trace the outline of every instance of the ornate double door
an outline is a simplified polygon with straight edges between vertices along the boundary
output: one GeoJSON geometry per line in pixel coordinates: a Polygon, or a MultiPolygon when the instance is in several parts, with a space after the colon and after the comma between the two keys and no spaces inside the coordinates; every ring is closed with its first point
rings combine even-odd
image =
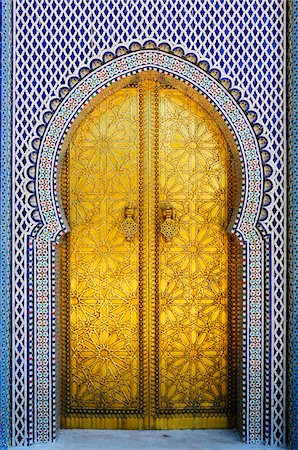
{"type": "Polygon", "coordinates": [[[230,364],[231,340],[229,329],[229,240],[226,230],[228,215],[229,151],[223,135],[215,121],[194,99],[172,86],[148,79],[139,80],[116,91],[100,101],[81,121],[71,140],[62,178],[65,205],[71,230],[62,248],[61,300],[62,346],[62,426],[80,428],[185,428],[230,427],[233,410],[233,383],[230,364]]]}

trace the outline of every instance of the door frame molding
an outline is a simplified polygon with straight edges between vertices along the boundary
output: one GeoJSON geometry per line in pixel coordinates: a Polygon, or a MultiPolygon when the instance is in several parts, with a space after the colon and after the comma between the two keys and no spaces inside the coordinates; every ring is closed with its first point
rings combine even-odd
{"type": "Polygon", "coordinates": [[[265,396],[270,397],[266,389],[270,375],[266,362],[271,345],[266,337],[270,330],[265,329],[265,294],[269,288],[267,257],[270,251],[270,236],[265,236],[262,220],[267,217],[267,208],[270,203],[270,177],[269,152],[265,150],[267,140],[260,136],[263,127],[256,122],[256,114],[248,108],[247,102],[241,99],[238,89],[229,89],[231,84],[226,78],[220,79],[219,70],[211,70],[205,61],[198,63],[192,53],[186,57],[177,50],[175,55],[166,48],[156,48],[151,42],[146,47],[125,51],[121,46],[116,57],[107,52],[104,63],[94,60],[91,69],[84,68],[80,70],[81,79],[73,77],[69,80],[69,86],[60,90],[61,99],[53,99],[51,103],[52,111],[44,114],[44,123],[37,128],[37,137],[33,142],[34,151],[31,156],[31,165],[28,169],[29,182],[27,187],[30,194],[29,203],[32,208],[33,227],[27,241],[28,261],[28,307],[32,314],[27,326],[34,338],[29,350],[28,380],[28,405],[30,412],[28,426],[29,443],[52,441],[59,426],[59,348],[59,320],[54,317],[58,314],[59,240],[69,229],[61,204],[59,188],[59,179],[63,158],[65,139],[74,121],[91,100],[110,85],[128,76],[148,70],[157,71],[178,79],[200,93],[222,117],[233,137],[241,164],[242,186],[239,207],[230,230],[239,237],[243,247],[243,294],[242,345],[238,401],[240,418],[238,430],[246,443],[257,443],[266,441],[266,428],[270,419],[266,413],[265,396]]]}

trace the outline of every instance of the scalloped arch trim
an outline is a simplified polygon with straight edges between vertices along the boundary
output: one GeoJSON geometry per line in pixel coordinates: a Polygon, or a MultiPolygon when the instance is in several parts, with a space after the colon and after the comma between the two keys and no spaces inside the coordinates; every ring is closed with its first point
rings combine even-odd
{"type": "Polygon", "coordinates": [[[256,230],[258,221],[267,218],[267,207],[271,201],[269,193],[272,187],[270,176],[272,171],[269,163],[269,153],[265,149],[267,142],[265,138],[261,136],[262,126],[256,122],[256,113],[250,110],[246,101],[241,99],[240,90],[231,89],[231,82],[226,78],[221,78],[218,69],[210,70],[207,61],[197,62],[195,55],[191,54],[184,56],[182,49],[176,49],[172,52],[166,44],[157,47],[151,41],[143,47],[133,44],[130,50],[120,46],[115,55],[107,52],[104,56],[104,61],[94,60],[90,69],[84,67],[80,71],[81,78],[70,78],[68,87],[63,87],[59,93],[61,98],[52,100],[50,104],[52,111],[43,114],[44,123],[37,128],[37,137],[33,142],[34,149],[30,159],[32,165],[27,172],[33,181],[28,184],[30,195],[29,202],[32,209],[32,216],[36,224],[32,235],[40,239],[55,241],[68,229],[57,195],[57,174],[62,144],[69,129],[74,120],[91,99],[108,86],[120,79],[141,71],[154,70],[166,73],[188,84],[205,96],[222,116],[235,138],[242,164],[242,193],[239,211],[232,231],[246,240],[256,230]],[[265,196],[262,195],[265,180],[265,196]]]}

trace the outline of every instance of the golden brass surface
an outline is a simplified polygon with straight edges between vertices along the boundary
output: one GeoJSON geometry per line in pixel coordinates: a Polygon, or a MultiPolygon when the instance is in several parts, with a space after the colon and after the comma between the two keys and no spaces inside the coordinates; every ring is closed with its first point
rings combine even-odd
{"type": "Polygon", "coordinates": [[[178,90],[152,80],[144,80],[119,90],[100,102],[82,121],[72,137],[63,175],[64,199],[71,231],[62,248],[61,304],[62,322],[62,425],[66,427],[101,428],[198,428],[233,426],[232,389],[229,351],[231,340],[229,332],[229,294],[231,287],[229,280],[229,238],[226,232],[229,212],[228,194],[230,157],[226,141],[214,119],[190,97],[178,90]]]}

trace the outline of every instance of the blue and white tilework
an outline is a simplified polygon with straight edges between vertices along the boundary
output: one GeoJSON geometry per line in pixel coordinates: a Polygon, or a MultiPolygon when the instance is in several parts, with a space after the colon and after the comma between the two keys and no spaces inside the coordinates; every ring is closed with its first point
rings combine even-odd
{"type": "MultiPolygon", "coordinates": [[[[252,132],[246,117],[229,121],[243,155],[244,186],[242,210],[235,231],[242,235],[247,258],[247,292],[255,294],[244,299],[247,310],[244,333],[244,382],[243,437],[248,442],[284,443],[285,437],[285,235],[284,215],[285,193],[285,117],[284,112],[285,4],[284,0],[192,0],[145,1],[103,0],[99,1],[57,0],[34,2],[27,0],[13,0],[14,60],[13,86],[14,90],[13,133],[13,254],[12,357],[12,441],[14,445],[50,441],[55,435],[55,398],[51,395],[55,387],[55,323],[53,319],[55,292],[49,291],[55,272],[54,240],[56,231],[64,230],[58,207],[53,208],[56,199],[55,186],[55,164],[63,135],[79,108],[98,90],[100,81],[103,87],[111,80],[132,70],[137,53],[127,55],[111,61],[82,80],[67,95],[50,120],[47,114],[57,98],[63,97],[63,87],[85,67],[90,68],[94,59],[101,59],[106,52],[114,53],[121,46],[129,47],[136,41],[143,45],[149,38],[159,45],[166,42],[173,50],[180,46],[185,53],[194,53],[199,61],[205,60],[211,67],[219,70],[222,78],[229,78],[256,114],[268,141],[267,153],[270,160],[267,169],[273,184],[265,183],[264,202],[267,212],[259,226],[257,222],[263,188],[263,175],[260,169],[260,151],[257,155],[256,137],[252,137],[254,150],[244,149],[245,133],[252,132]],[[38,156],[38,194],[37,203],[34,188],[35,179],[34,138],[39,134],[45,137],[38,156]],[[254,195],[248,187],[254,175],[256,186],[254,195]],[[36,231],[36,221],[40,215],[44,226],[36,231]],[[39,337],[44,332],[44,347],[38,347],[39,337]],[[55,140],[55,151],[45,155],[55,140]],[[63,116],[65,128],[58,131],[63,116]],[[255,151],[255,158],[249,159],[249,151],[255,151]],[[44,360],[47,370],[40,371],[44,360]],[[42,171],[50,177],[41,178],[42,171]],[[49,122],[44,131],[43,124],[49,122]],[[106,70],[109,78],[104,79],[106,70]],[[49,170],[48,161],[53,164],[49,170]],[[38,276],[43,273],[43,281],[38,276]]],[[[221,85],[182,58],[148,50],[138,53],[144,57],[143,68],[154,67],[185,79],[210,97],[221,85]],[[195,73],[200,73],[203,79],[194,82],[195,73]]],[[[227,120],[225,90],[220,89],[213,101],[227,120]]],[[[236,113],[241,110],[229,96],[236,113]]],[[[136,70],[142,69],[142,63],[137,61],[136,70]]]]}

